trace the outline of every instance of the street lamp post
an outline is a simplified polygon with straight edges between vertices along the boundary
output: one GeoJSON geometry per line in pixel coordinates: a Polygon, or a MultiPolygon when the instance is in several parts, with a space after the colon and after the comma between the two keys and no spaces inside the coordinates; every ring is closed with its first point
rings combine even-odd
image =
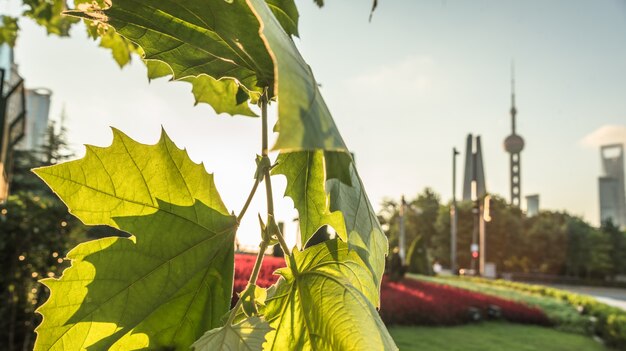
{"type": "Polygon", "coordinates": [[[404,216],[406,211],[406,203],[404,195],[402,195],[400,208],[399,213],[400,230],[399,237],[399,253],[401,260],[403,266],[405,264],[406,246],[405,222],[404,216]]]}
{"type": "Polygon", "coordinates": [[[452,170],[452,203],[450,212],[451,216],[451,233],[450,254],[451,270],[453,274],[458,274],[457,261],[457,233],[458,219],[456,199],[456,158],[459,153],[456,148],[453,148],[452,160],[453,165],[452,170]]]}

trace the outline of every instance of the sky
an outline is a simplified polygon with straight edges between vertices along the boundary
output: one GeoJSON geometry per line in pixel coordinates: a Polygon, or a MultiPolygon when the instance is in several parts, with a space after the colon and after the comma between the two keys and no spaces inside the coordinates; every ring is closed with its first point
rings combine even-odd
{"type": "MultiPolygon", "coordinates": [[[[508,198],[508,157],[501,144],[510,131],[511,62],[515,63],[518,132],[527,142],[521,156],[522,195],[539,194],[541,209],[564,210],[598,224],[599,213],[597,179],[601,174],[599,144],[626,141],[626,0],[583,0],[473,0],[382,0],[369,23],[370,1],[328,0],[321,10],[309,0],[297,0],[300,11],[300,38],[294,39],[315,73],[324,97],[349,148],[355,153],[357,166],[375,208],[386,198],[398,199],[403,194],[412,199],[427,186],[433,188],[446,202],[452,197],[452,147],[463,150],[468,132],[481,135],[488,191],[508,198]]],[[[187,149],[194,162],[204,161],[208,171],[215,174],[216,183],[228,208],[238,213],[253,182],[254,155],[259,152],[260,119],[216,115],[207,104],[194,107],[190,84],[163,80],[148,82],[143,64],[138,60],[120,70],[108,52],[86,37],[83,28],[76,27],[69,38],[46,37],[44,30],[24,18],[15,56],[28,88],[46,87],[53,91],[51,118],[58,118],[64,106],[69,139],[78,158],[85,151],[81,144],[110,145],[112,136],[109,125],[119,129],[140,142],[156,143],[162,125],[179,147],[187,149]]],[[[237,236],[243,245],[254,247],[260,238],[255,212],[265,212],[263,193],[259,193],[237,236]]],[[[294,206],[288,199],[277,204],[277,219],[285,221],[289,242],[295,241],[294,206]]],[[[275,199],[284,192],[284,179],[276,178],[275,199]]],[[[462,188],[460,171],[457,180],[458,197],[462,188]]],[[[457,163],[462,169],[462,154],[457,163]]]]}

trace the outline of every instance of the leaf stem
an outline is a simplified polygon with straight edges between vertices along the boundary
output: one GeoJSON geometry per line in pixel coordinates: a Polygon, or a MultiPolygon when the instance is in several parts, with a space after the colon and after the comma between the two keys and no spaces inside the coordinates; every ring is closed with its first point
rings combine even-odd
{"type": "MultiPolygon", "coordinates": [[[[263,260],[266,249],[267,251],[268,244],[264,239],[260,245],[259,251],[257,256],[253,270],[248,282],[246,289],[242,290],[245,292],[251,284],[256,285],[256,281],[258,277],[263,260]]],[[[241,306],[243,300],[241,295],[236,304],[232,310],[227,321],[225,325],[231,325],[234,320],[236,316],[237,312],[241,306]]]]}
{"type": "MultiPolygon", "coordinates": [[[[267,88],[260,99],[262,112],[262,156],[266,157],[269,153],[268,140],[268,132],[267,109],[268,100],[267,95],[267,88]]],[[[264,170],[264,177],[266,189],[268,220],[268,224],[270,219],[269,217],[274,218],[274,206],[272,188],[270,173],[270,169],[268,168],[264,170]]],[[[290,251],[281,232],[276,236],[285,255],[290,255],[290,251]]]]}
{"type": "Polygon", "coordinates": [[[245,214],[257,190],[259,184],[259,180],[257,179],[256,178],[254,184],[246,201],[246,202],[237,217],[237,221],[239,224],[241,220],[245,214]]]}
{"type": "Polygon", "coordinates": [[[248,284],[255,284],[256,286],[256,281],[258,277],[266,249],[267,251],[268,244],[266,241],[262,241],[259,250],[255,264],[251,275],[249,279],[248,284]]]}

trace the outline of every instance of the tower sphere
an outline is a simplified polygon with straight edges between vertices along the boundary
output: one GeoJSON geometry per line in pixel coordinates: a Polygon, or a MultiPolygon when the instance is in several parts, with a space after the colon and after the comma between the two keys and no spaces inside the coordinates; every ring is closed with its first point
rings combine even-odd
{"type": "Polygon", "coordinates": [[[505,150],[509,153],[518,153],[522,151],[524,147],[524,141],[522,137],[516,134],[512,134],[507,137],[504,142],[504,146],[505,150]]]}

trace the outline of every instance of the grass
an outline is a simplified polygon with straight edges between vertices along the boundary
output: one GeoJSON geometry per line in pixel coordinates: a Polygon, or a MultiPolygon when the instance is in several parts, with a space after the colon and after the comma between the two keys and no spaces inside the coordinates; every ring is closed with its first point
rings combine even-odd
{"type": "Polygon", "coordinates": [[[590,323],[589,316],[581,315],[576,308],[566,301],[554,297],[546,296],[542,296],[529,292],[515,290],[509,287],[485,284],[461,278],[451,277],[434,277],[409,274],[410,277],[419,280],[452,286],[489,295],[495,296],[522,303],[539,308],[544,311],[548,318],[556,324],[559,330],[583,334],[588,333],[591,327],[590,323]]]}
{"type": "Polygon", "coordinates": [[[389,330],[398,347],[404,351],[499,351],[503,350],[512,351],[569,351],[573,350],[596,351],[604,351],[609,350],[591,338],[580,335],[558,331],[550,328],[524,325],[516,325],[504,323],[483,323],[478,324],[454,327],[390,327],[389,330]]]}

